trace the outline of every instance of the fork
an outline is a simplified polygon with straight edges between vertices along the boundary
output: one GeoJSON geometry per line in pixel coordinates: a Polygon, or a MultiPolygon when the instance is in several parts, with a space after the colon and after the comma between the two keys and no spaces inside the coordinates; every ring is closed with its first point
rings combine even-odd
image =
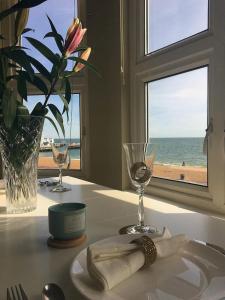
{"type": "Polygon", "coordinates": [[[28,298],[21,285],[20,283],[17,287],[16,284],[14,288],[12,286],[9,290],[9,288],[7,288],[7,300],[28,300],[28,298]],[[11,293],[10,292],[11,289],[11,293]]]}

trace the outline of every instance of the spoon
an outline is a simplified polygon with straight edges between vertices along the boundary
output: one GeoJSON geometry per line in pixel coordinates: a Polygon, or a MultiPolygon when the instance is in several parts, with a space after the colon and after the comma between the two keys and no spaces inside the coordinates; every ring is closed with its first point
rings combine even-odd
{"type": "Polygon", "coordinates": [[[65,300],[65,298],[64,294],[62,290],[58,285],[53,283],[49,283],[44,286],[42,293],[42,299],[45,300],[65,300]]]}

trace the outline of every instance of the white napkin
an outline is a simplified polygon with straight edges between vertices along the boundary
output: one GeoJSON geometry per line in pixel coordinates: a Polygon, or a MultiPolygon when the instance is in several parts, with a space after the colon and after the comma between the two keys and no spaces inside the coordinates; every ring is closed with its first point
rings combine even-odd
{"type": "MultiPolygon", "coordinates": [[[[92,245],[88,247],[87,252],[87,268],[90,275],[102,289],[106,290],[111,289],[118,284],[124,280],[128,278],[137,271],[143,266],[145,262],[145,258],[144,254],[138,245],[134,244],[124,244],[121,243],[117,244],[107,244],[104,246],[92,245]]],[[[160,258],[167,257],[176,253],[187,241],[186,235],[179,235],[172,237],[167,229],[161,237],[152,238],[155,244],[157,251],[157,259],[160,258]]],[[[134,237],[135,240],[135,234],[134,237]]]]}

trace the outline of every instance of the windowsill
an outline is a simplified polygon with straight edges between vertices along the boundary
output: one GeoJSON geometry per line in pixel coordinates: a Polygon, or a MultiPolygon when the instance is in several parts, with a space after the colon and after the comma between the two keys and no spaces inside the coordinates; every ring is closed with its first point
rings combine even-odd
{"type": "MultiPolygon", "coordinates": [[[[146,201],[148,198],[149,202],[152,200],[160,202],[165,204],[166,205],[168,204],[169,206],[164,207],[164,210],[166,214],[167,212],[167,208],[169,208],[171,204],[173,207],[177,207],[178,209],[182,209],[197,213],[199,213],[210,217],[217,218],[221,219],[225,221],[225,210],[224,213],[221,213],[221,209],[218,210],[220,211],[206,209],[194,206],[190,204],[186,203],[182,203],[176,200],[169,199],[165,197],[158,196],[150,193],[144,195],[144,205],[146,206],[146,201]]],[[[127,192],[136,193],[135,191],[131,190],[126,190],[127,192]]],[[[148,208],[151,208],[151,203],[149,203],[148,205],[147,203],[148,208]]],[[[170,213],[169,210],[168,213],[170,213]]]]}
{"type": "Polygon", "coordinates": [[[207,187],[196,186],[196,188],[200,188],[200,190],[194,190],[189,189],[189,193],[187,193],[181,189],[179,191],[174,189],[170,189],[164,184],[155,184],[153,181],[150,186],[146,190],[146,195],[163,202],[173,204],[177,206],[210,216],[215,217],[221,218],[225,219],[225,206],[218,206],[214,203],[212,198],[207,190],[207,187]],[[201,191],[201,189],[201,188],[205,188],[205,191],[201,191]]]}

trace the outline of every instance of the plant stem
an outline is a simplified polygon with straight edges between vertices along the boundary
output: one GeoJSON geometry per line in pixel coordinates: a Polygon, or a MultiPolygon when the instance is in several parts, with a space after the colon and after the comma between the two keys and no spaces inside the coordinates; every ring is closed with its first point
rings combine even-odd
{"type": "Polygon", "coordinates": [[[46,106],[50,97],[54,90],[54,88],[59,78],[60,68],[61,70],[62,64],[64,57],[61,57],[60,62],[58,66],[57,74],[52,84],[51,85],[48,95],[46,97],[45,101],[43,105],[43,107],[47,107],[46,106]]]}

